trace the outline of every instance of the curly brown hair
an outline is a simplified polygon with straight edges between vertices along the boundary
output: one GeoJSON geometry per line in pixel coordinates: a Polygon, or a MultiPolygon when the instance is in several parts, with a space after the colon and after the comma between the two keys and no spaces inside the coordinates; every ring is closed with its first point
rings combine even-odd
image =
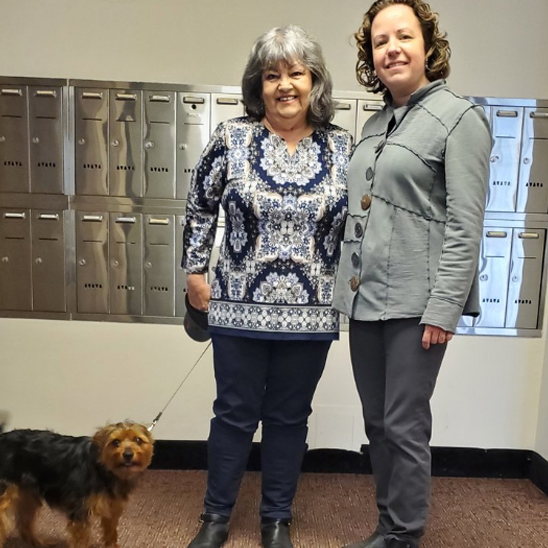
{"type": "Polygon", "coordinates": [[[371,30],[373,21],[379,12],[388,7],[397,4],[402,4],[411,7],[420,23],[425,44],[425,52],[427,61],[425,74],[429,81],[433,81],[446,78],[450,72],[450,60],[451,51],[446,33],[439,30],[438,23],[438,14],[432,11],[430,5],[422,0],[376,0],[365,14],[361,27],[354,35],[357,42],[358,52],[358,60],[356,64],[356,75],[358,82],[371,92],[386,92],[386,86],[379,80],[374,69],[371,30]]]}

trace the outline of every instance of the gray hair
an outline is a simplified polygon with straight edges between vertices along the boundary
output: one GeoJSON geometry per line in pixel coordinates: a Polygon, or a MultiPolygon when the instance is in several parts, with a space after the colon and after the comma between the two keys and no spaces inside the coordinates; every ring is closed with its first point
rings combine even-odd
{"type": "Polygon", "coordinates": [[[334,116],[334,102],[332,96],[332,79],[326,67],[321,48],[303,28],[293,25],[278,27],[272,29],[258,38],[253,46],[249,56],[242,80],[242,91],[246,112],[252,118],[259,121],[265,117],[265,106],[263,100],[263,87],[262,76],[264,71],[274,68],[280,63],[291,63],[298,62],[304,64],[312,73],[312,89],[310,95],[310,105],[307,114],[308,122],[314,127],[322,127],[327,125],[334,116]]]}

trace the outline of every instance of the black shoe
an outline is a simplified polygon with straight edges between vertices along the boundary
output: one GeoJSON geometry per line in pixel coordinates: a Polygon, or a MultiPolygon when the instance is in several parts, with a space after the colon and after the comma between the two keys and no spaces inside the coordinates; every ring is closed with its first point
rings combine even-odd
{"type": "Polygon", "coordinates": [[[344,548],[387,548],[386,542],[384,541],[384,537],[379,533],[375,532],[369,537],[357,543],[343,547],[344,548]]]}
{"type": "Polygon", "coordinates": [[[229,518],[218,514],[205,513],[201,515],[202,525],[197,535],[188,546],[187,548],[220,548],[228,538],[229,518]]]}
{"type": "Polygon", "coordinates": [[[386,548],[418,548],[419,546],[419,541],[414,541],[398,539],[389,539],[386,544],[386,548]]]}
{"type": "Polygon", "coordinates": [[[294,548],[290,538],[289,530],[290,520],[288,519],[262,518],[261,523],[261,532],[262,544],[264,548],[294,548]]]}

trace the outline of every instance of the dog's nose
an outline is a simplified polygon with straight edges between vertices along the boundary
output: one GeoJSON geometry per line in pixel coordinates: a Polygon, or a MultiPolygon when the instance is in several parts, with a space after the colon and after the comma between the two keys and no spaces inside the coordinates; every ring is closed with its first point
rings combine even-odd
{"type": "Polygon", "coordinates": [[[129,449],[125,449],[123,453],[123,457],[125,461],[130,462],[133,458],[134,454],[132,450],[128,448],[129,449]]]}

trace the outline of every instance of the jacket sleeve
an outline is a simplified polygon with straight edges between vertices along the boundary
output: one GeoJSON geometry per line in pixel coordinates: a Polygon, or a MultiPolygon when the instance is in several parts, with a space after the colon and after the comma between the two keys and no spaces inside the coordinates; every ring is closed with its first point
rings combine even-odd
{"type": "Polygon", "coordinates": [[[188,273],[203,273],[207,271],[216,232],[220,201],[226,182],[226,160],[225,123],[221,123],[214,132],[199,161],[193,174],[188,194],[183,233],[183,254],[181,264],[182,268],[188,273]]]}
{"type": "Polygon", "coordinates": [[[432,291],[425,311],[420,323],[437,326],[451,333],[455,331],[477,270],[485,207],[486,195],[489,178],[489,159],[492,143],[488,122],[481,107],[472,107],[466,111],[448,135],[445,153],[446,204],[446,223],[442,250],[432,291]]]}

